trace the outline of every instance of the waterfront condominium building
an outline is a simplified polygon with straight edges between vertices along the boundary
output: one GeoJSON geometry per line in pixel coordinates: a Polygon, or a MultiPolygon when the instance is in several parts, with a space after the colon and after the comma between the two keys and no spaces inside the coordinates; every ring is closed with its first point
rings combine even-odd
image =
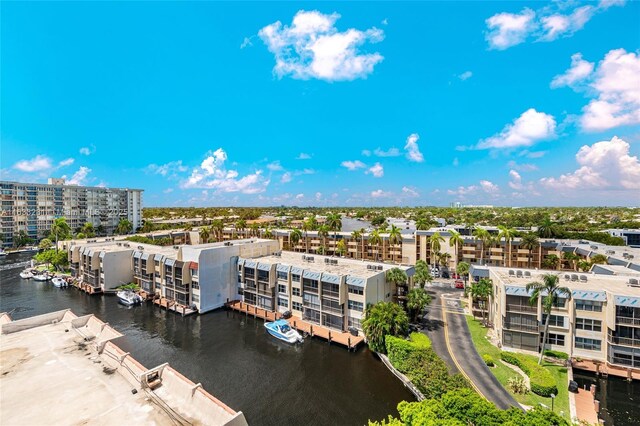
{"type": "MultiPolygon", "coordinates": [[[[546,348],[567,353],[570,357],[587,360],[603,365],[632,370],[633,374],[640,378],[640,294],[639,275],[630,270],[629,275],[608,275],[588,273],[559,273],[560,285],[570,288],[571,295],[561,295],[553,306],[551,313],[549,331],[546,348]]],[[[504,347],[538,352],[542,344],[542,335],[546,318],[543,313],[541,297],[534,305],[530,304],[531,291],[526,290],[526,284],[536,281],[541,282],[543,273],[537,270],[488,267],[488,274],[494,286],[493,300],[489,304],[489,315],[497,336],[504,347]]]]}
{"type": "Polygon", "coordinates": [[[1,214],[0,219],[0,234],[2,234],[3,246],[10,247],[14,245],[14,235],[23,230],[27,236],[37,241],[48,234],[55,218],[65,217],[72,230],[76,230],[88,222],[93,224],[95,228],[101,227],[107,235],[113,233],[121,219],[129,220],[135,230],[142,225],[142,190],[117,188],[91,187],[65,184],[65,180],[50,178],[47,184],[0,181],[1,214]]]}
{"type": "Polygon", "coordinates": [[[222,307],[228,300],[238,299],[236,280],[236,266],[239,258],[249,258],[267,255],[278,251],[278,243],[272,240],[248,239],[191,246],[185,245],[164,247],[147,244],[141,244],[107,238],[100,240],[89,240],[82,242],[66,241],[60,244],[67,250],[72,275],[80,281],[82,287],[90,293],[113,292],[119,286],[133,282],[139,285],[146,294],[162,300],[166,306],[193,308],[202,313],[222,307]]]}
{"type": "MultiPolygon", "coordinates": [[[[284,251],[276,254],[253,259],[239,258],[237,266],[237,286],[243,302],[276,312],[291,311],[292,315],[306,321],[345,332],[351,326],[361,331],[361,322],[366,305],[384,301],[398,301],[406,296],[407,286],[396,287],[386,280],[386,272],[396,266],[382,263],[355,261],[351,259],[314,255],[284,251]]],[[[411,278],[414,273],[414,267],[399,266],[411,278]]]]}

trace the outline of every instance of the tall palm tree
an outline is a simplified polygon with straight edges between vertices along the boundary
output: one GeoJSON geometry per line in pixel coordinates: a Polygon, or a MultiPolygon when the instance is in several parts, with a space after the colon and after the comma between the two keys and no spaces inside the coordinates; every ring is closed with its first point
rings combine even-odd
{"type": "Polygon", "coordinates": [[[444,268],[448,268],[451,256],[450,254],[445,252],[446,253],[439,253],[438,256],[438,263],[444,268]]]}
{"type": "MultiPolygon", "coordinates": [[[[356,242],[356,246],[358,245],[357,243],[359,242],[362,237],[363,239],[363,234],[358,230],[354,230],[353,232],[352,230],[351,236],[356,242]]],[[[358,249],[356,247],[356,259],[357,257],[357,253],[358,249]]],[[[364,258],[364,253],[361,253],[362,258],[364,258]]]]}
{"type": "Polygon", "coordinates": [[[420,259],[416,262],[415,268],[415,272],[413,277],[414,283],[421,287],[419,288],[424,288],[425,284],[432,282],[432,277],[430,273],[428,264],[424,260],[420,259]]]}
{"type": "Polygon", "coordinates": [[[456,270],[457,268],[459,256],[459,249],[464,245],[464,239],[460,233],[453,229],[449,231],[450,235],[449,244],[450,247],[454,247],[455,265],[456,270]]]}
{"type": "Polygon", "coordinates": [[[545,238],[551,238],[557,236],[559,233],[559,229],[557,224],[552,221],[548,215],[539,226],[538,229],[538,236],[545,238]]]}
{"type": "Polygon", "coordinates": [[[326,239],[329,235],[329,228],[327,225],[323,224],[318,229],[318,236],[322,238],[323,244],[321,245],[325,248],[322,252],[326,251],[326,247],[327,247],[326,243],[326,239]]]}
{"type": "Polygon", "coordinates": [[[371,350],[382,353],[386,353],[385,342],[385,336],[390,335],[392,336],[403,335],[408,331],[409,321],[408,317],[402,307],[397,304],[389,302],[380,302],[367,307],[365,313],[365,317],[362,323],[362,328],[367,339],[368,344],[371,350]]]}
{"type": "Polygon", "coordinates": [[[241,233],[244,238],[244,231],[246,228],[247,224],[246,220],[242,219],[239,219],[235,224],[235,229],[241,233]]]}
{"type": "Polygon", "coordinates": [[[503,257],[504,261],[503,265],[504,267],[511,266],[511,252],[512,246],[511,242],[514,240],[516,230],[505,226],[498,226],[499,231],[498,238],[500,240],[505,239],[505,244],[508,248],[508,253],[509,265],[507,265],[507,252],[503,253],[503,257]]]}
{"type": "Polygon", "coordinates": [[[311,216],[308,220],[304,220],[302,225],[302,229],[303,229],[305,233],[305,238],[306,252],[308,255],[309,251],[309,243],[308,232],[311,231],[315,230],[315,223],[314,225],[315,218],[311,216]]]}
{"type": "Polygon", "coordinates": [[[372,247],[376,247],[376,262],[379,258],[380,245],[382,242],[382,238],[378,230],[373,230],[375,231],[372,231],[369,237],[369,243],[372,247]]]}
{"type": "Polygon", "coordinates": [[[128,220],[123,218],[122,220],[121,218],[116,228],[116,233],[121,234],[128,234],[132,232],[133,227],[132,223],[128,220]]]}
{"type": "Polygon", "coordinates": [[[441,250],[441,243],[444,242],[444,238],[440,234],[439,232],[435,232],[434,234],[430,236],[429,241],[431,254],[430,259],[431,263],[433,264],[437,263],[436,256],[441,250]]]}
{"type": "Polygon", "coordinates": [[[541,364],[545,346],[547,342],[548,330],[550,322],[551,312],[553,306],[557,301],[560,295],[564,295],[568,300],[571,296],[571,292],[570,289],[559,285],[559,276],[555,274],[545,274],[542,278],[542,282],[533,282],[526,285],[527,291],[532,291],[530,298],[530,303],[532,306],[538,304],[538,300],[542,295],[542,307],[546,317],[543,335],[543,342],[538,362],[538,364],[541,364]]]}
{"type": "Polygon", "coordinates": [[[361,250],[362,255],[362,259],[364,259],[365,253],[365,242],[366,232],[365,228],[361,228],[359,231],[361,236],[361,246],[362,252],[361,250]]]}
{"type": "Polygon", "coordinates": [[[334,248],[336,247],[337,241],[337,232],[342,230],[342,226],[341,215],[337,213],[332,213],[327,216],[326,224],[330,230],[334,232],[334,248]]]}
{"type": "Polygon", "coordinates": [[[294,250],[297,245],[302,237],[302,232],[298,229],[292,229],[290,232],[289,238],[290,242],[291,250],[294,250]]]}
{"type": "Polygon", "coordinates": [[[425,307],[431,303],[431,297],[424,289],[420,288],[413,288],[408,292],[407,297],[407,308],[411,314],[412,321],[415,322],[418,315],[422,313],[425,307]]]}
{"type": "Polygon", "coordinates": [[[466,262],[462,261],[456,266],[456,273],[457,273],[464,278],[465,284],[466,285],[467,278],[470,270],[470,264],[466,262]]]}
{"type": "Polygon", "coordinates": [[[578,269],[578,261],[582,258],[576,254],[572,252],[563,252],[562,255],[562,259],[563,261],[568,263],[568,267],[569,266],[575,271],[579,270],[578,269]]]}
{"type": "Polygon", "coordinates": [[[203,244],[207,243],[210,236],[208,228],[206,226],[202,226],[199,231],[199,235],[201,243],[203,244]]]}
{"type": "Polygon", "coordinates": [[[431,224],[429,220],[424,217],[421,216],[416,219],[416,229],[419,230],[427,230],[429,229],[431,224]]]}
{"type": "Polygon", "coordinates": [[[407,283],[408,279],[406,272],[399,268],[395,267],[387,271],[386,276],[386,281],[393,284],[397,286],[402,285],[407,283]]]}
{"type": "Polygon", "coordinates": [[[485,229],[478,226],[476,226],[473,232],[474,237],[481,242],[481,249],[480,264],[484,264],[484,257],[485,245],[491,240],[491,236],[489,232],[485,229]]]}
{"type": "Polygon", "coordinates": [[[401,229],[394,225],[391,225],[391,229],[390,229],[388,237],[389,245],[396,245],[401,243],[402,241],[402,236],[401,229]]]}
{"type": "Polygon", "coordinates": [[[86,222],[82,227],[82,231],[86,236],[90,238],[94,236],[95,236],[95,230],[93,224],[90,222],[86,222]]]}
{"type": "Polygon", "coordinates": [[[215,234],[217,241],[222,241],[223,239],[224,224],[222,220],[220,219],[215,219],[212,223],[211,227],[215,234]]]}
{"type": "Polygon", "coordinates": [[[489,299],[493,294],[493,288],[491,280],[487,278],[481,278],[478,282],[471,285],[471,293],[472,297],[478,299],[481,303],[483,322],[486,326],[487,320],[485,316],[485,312],[488,316],[488,309],[490,306],[489,299]]]}
{"type": "Polygon", "coordinates": [[[523,235],[520,242],[519,247],[529,250],[528,259],[528,267],[531,268],[532,256],[532,251],[539,246],[539,240],[536,234],[532,232],[528,232],[523,235]]]}

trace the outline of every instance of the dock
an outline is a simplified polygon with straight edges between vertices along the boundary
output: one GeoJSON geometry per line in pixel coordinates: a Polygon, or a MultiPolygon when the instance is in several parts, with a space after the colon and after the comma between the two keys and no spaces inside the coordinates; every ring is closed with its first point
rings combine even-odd
{"type": "Polygon", "coordinates": [[[162,297],[150,297],[145,298],[145,296],[141,295],[144,300],[152,300],[153,304],[168,311],[173,311],[183,316],[186,316],[197,313],[197,310],[192,309],[184,305],[178,303],[172,300],[162,297]]]}
{"type": "MultiPolygon", "coordinates": [[[[329,343],[336,343],[345,347],[349,350],[357,350],[360,344],[364,342],[364,336],[361,335],[355,336],[350,333],[338,330],[330,329],[323,326],[305,321],[299,318],[292,317],[287,319],[291,327],[302,333],[313,337],[317,337],[325,340],[329,343]]],[[[255,318],[260,318],[266,321],[274,321],[278,319],[284,319],[281,313],[275,312],[239,301],[231,301],[226,304],[227,308],[255,318]]]]}

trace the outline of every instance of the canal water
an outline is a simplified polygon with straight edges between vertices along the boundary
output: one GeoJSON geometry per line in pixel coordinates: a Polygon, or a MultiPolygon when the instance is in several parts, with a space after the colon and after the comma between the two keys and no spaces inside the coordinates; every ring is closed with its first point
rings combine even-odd
{"type": "Polygon", "coordinates": [[[596,384],[596,397],[601,403],[599,417],[605,421],[604,425],[612,426],[640,425],[640,382],[637,381],[629,382],[623,378],[612,376],[604,378],[588,371],[574,370],[574,379],[581,388],[587,387],[588,390],[591,384],[596,384]]]}
{"type": "Polygon", "coordinates": [[[0,312],[11,312],[12,318],[18,319],[68,308],[78,315],[94,314],[125,335],[114,342],[148,368],[167,362],[196,383],[201,382],[206,390],[234,409],[243,411],[250,425],[364,425],[369,418],[378,420],[397,413],[396,406],[401,401],[415,399],[370,351],[363,347],[355,353],[310,337],[302,345],[292,346],[274,339],[265,332],[262,320],[227,311],[217,311],[199,316],[182,317],[150,305],[129,308],[118,304],[115,296],[89,296],[75,289],[58,289],[49,283],[19,279],[20,268],[7,268],[9,264],[28,261],[32,254],[22,253],[0,257],[0,312]]]}

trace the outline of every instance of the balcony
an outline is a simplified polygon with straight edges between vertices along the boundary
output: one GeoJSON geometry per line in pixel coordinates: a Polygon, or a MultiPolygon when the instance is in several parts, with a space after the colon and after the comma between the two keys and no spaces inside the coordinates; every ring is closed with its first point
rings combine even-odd
{"type": "Polygon", "coordinates": [[[303,291],[305,292],[314,294],[318,294],[318,287],[313,287],[305,285],[303,287],[303,291]]]}
{"type": "Polygon", "coordinates": [[[326,290],[323,289],[322,296],[332,298],[339,299],[339,293],[334,291],[326,290]]]}
{"type": "Polygon", "coordinates": [[[335,307],[330,304],[323,303],[322,307],[322,311],[324,312],[328,312],[337,314],[341,316],[344,314],[342,307],[342,306],[335,307]]]}
{"type": "Polygon", "coordinates": [[[505,329],[521,331],[538,334],[539,328],[537,325],[522,324],[505,322],[504,327],[505,329]]]}
{"type": "Polygon", "coordinates": [[[616,323],[640,327],[640,318],[633,318],[618,316],[616,316],[616,323]]]}
{"type": "Polygon", "coordinates": [[[508,304],[506,305],[506,309],[507,311],[516,312],[521,312],[526,313],[537,314],[537,306],[520,305],[514,304],[508,304]]]}
{"type": "Polygon", "coordinates": [[[273,297],[273,289],[269,288],[265,289],[261,288],[258,288],[257,293],[260,295],[271,297],[273,297]]]}
{"type": "Polygon", "coordinates": [[[640,339],[635,339],[620,337],[616,337],[609,335],[608,338],[608,342],[612,344],[619,345],[635,347],[640,348],[640,339]]]}

